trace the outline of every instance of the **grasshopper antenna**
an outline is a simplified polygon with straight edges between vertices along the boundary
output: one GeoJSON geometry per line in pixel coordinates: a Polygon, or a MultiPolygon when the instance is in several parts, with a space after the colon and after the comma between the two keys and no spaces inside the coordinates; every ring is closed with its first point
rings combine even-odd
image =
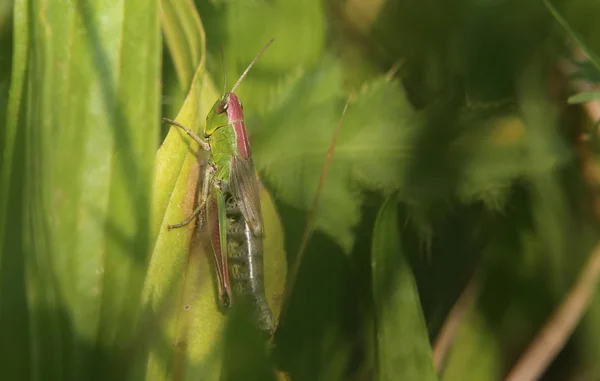
{"type": "Polygon", "coordinates": [[[221,59],[222,68],[223,72],[223,85],[222,96],[224,96],[226,92],[227,75],[226,71],[225,62],[224,52],[222,44],[219,44],[221,59]]]}
{"type": "Polygon", "coordinates": [[[274,41],[275,39],[273,38],[267,42],[251,62],[245,70],[241,75],[238,80],[233,87],[230,92],[233,93],[248,73],[249,71],[258,59],[265,51],[274,41]]]}

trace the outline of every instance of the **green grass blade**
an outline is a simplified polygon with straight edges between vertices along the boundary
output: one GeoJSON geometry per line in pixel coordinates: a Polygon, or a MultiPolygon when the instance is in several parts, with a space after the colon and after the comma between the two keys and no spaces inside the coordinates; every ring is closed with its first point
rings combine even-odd
{"type": "MultiPolygon", "coordinates": [[[[4,158],[2,204],[11,205],[9,219],[2,214],[3,247],[12,247],[3,258],[14,264],[17,257],[22,261],[15,274],[24,274],[27,293],[23,297],[28,309],[30,351],[14,363],[20,366],[27,364],[33,378],[71,379],[86,374],[90,377],[125,376],[132,362],[114,368],[119,353],[104,350],[126,346],[134,336],[148,251],[151,241],[148,216],[153,159],[157,143],[160,59],[160,41],[157,3],[136,0],[118,3],[99,1],[58,3],[18,1],[15,8],[17,49],[14,56],[14,68],[4,158]]],[[[11,269],[2,264],[2,274],[11,269]]],[[[8,311],[18,317],[19,309],[8,311]]],[[[11,283],[18,286],[14,275],[11,283]]]]}
{"type": "Polygon", "coordinates": [[[27,379],[30,373],[31,363],[29,357],[30,333],[28,327],[28,315],[24,274],[25,269],[22,225],[25,163],[24,156],[24,131],[19,124],[19,120],[23,118],[23,109],[26,78],[26,63],[28,59],[29,28],[28,19],[28,4],[22,1],[15,4],[14,15],[14,25],[15,43],[12,60],[13,70],[7,108],[7,119],[0,121],[4,126],[0,143],[3,143],[0,162],[0,313],[0,357],[15,359],[7,362],[2,370],[5,377],[11,379],[27,379]]]}
{"type": "MultiPolygon", "coordinates": [[[[142,0],[126,1],[123,6],[122,45],[117,71],[120,75],[120,81],[116,87],[118,104],[115,110],[118,120],[115,130],[115,149],[112,158],[112,185],[109,195],[107,228],[116,230],[120,237],[125,237],[127,245],[116,240],[110,240],[106,246],[104,301],[101,319],[107,315],[116,319],[119,323],[112,332],[115,346],[119,346],[120,341],[131,333],[136,326],[148,256],[154,238],[151,234],[150,213],[150,191],[152,182],[153,160],[157,145],[158,131],[159,101],[160,95],[157,81],[160,71],[160,36],[158,6],[157,2],[149,4],[142,0]],[[110,311],[105,306],[108,299],[110,306],[117,305],[118,310],[110,311]],[[141,11],[146,17],[138,17],[141,11]],[[144,94],[143,99],[139,98],[139,93],[144,94]],[[114,275],[114,282],[109,277],[114,275]],[[129,292],[123,293],[124,288],[129,292]]],[[[101,330],[99,334],[105,339],[108,332],[101,330]]]]}
{"type": "Polygon", "coordinates": [[[574,95],[568,98],[568,103],[571,104],[575,104],[586,103],[591,101],[600,99],[600,92],[596,91],[592,91],[588,92],[585,92],[574,95]]]}
{"type": "MultiPolygon", "coordinates": [[[[147,380],[169,380],[173,374],[185,374],[186,366],[190,366],[196,376],[200,375],[205,379],[212,379],[219,374],[219,356],[203,363],[212,351],[218,352],[220,347],[219,337],[223,323],[223,317],[217,309],[212,280],[212,264],[209,260],[208,253],[202,245],[190,243],[193,224],[187,227],[168,232],[167,225],[181,221],[193,210],[195,192],[200,168],[197,160],[198,147],[182,130],[172,127],[156,155],[153,190],[152,213],[152,229],[157,235],[146,280],[144,292],[144,305],[149,320],[160,317],[157,339],[153,342],[147,367],[147,380]],[[176,350],[180,347],[187,348],[187,356],[185,351],[176,350]],[[191,337],[199,338],[195,342],[191,337]]],[[[202,50],[188,94],[176,120],[193,130],[198,131],[203,119],[217,97],[217,93],[205,74],[204,61],[205,50],[202,50]]],[[[187,44],[185,35],[169,35],[171,30],[182,33],[184,29],[177,29],[171,23],[180,23],[178,18],[163,15],[162,19],[169,49],[174,55],[172,60],[190,65],[193,59],[182,47],[187,44]]],[[[177,9],[175,4],[170,5],[172,14],[186,14],[190,12],[186,3],[179,3],[185,10],[177,9]]],[[[196,36],[204,35],[200,23],[192,34],[196,36]]],[[[185,78],[188,74],[178,68],[179,75],[185,78]]]]}
{"type": "Polygon", "coordinates": [[[398,203],[395,197],[391,197],[381,206],[375,225],[373,236],[371,265],[375,311],[377,354],[377,372],[379,380],[436,380],[428,335],[412,270],[405,256],[399,234],[398,215],[398,203]]]}
{"type": "Polygon", "coordinates": [[[161,13],[162,27],[166,42],[175,66],[178,79],[181,89],[187,91],[191,83],[197,68],[205,58],[206,54],[205,47],[205,35],[200,18],[195,8],[193,1],[189,0],[180,1],[170,0],[161,0],[161,13]]]}

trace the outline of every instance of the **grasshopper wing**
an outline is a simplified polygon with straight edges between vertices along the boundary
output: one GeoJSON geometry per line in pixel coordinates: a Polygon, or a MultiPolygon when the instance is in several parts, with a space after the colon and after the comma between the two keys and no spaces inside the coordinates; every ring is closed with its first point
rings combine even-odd
{"type": "Polygon", "coordinates": [[[230,190],[234,197],[237,201],[242,214],[250,226],[255,236],[262,236],[263,227],[262,220],[258,180],[254,168],[253,162],[251,158],[243,158],[234,154],[232,162],[230,177],[230,190]]]}
{"type": "Polygon", "coordinates": [[[223,307],[229,307],[232,300],[227,258],[227,233],[225,209],[223,197],[219,191],[213,191],[207,200],[206,213],[207,224],[210,237],[217,276],[217,282],[220,302],[223,307]]]}

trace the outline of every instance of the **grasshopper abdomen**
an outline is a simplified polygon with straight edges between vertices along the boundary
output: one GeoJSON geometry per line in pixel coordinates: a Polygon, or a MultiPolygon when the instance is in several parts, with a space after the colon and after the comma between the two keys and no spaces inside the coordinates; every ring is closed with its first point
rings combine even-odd
{"type": "Polygon", "coordinates": [[[263,235],[256,236],[240,211],[234,198],[231,194],[226,194],[227,214],[228,225],[227,232],[228,239],[227,256],[230,280],[234,301],[241,301],[252,309],[259,326],[262,330],[271,333],[274,328],[274,324],[272,314],[268,304],[265,292],[263,266],[263,235]]]}

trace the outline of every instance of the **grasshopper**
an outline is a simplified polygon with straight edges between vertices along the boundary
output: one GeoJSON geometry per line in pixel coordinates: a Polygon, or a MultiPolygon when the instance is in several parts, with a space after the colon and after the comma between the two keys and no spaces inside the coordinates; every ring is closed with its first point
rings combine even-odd
{"type": "Polygon", "coordinates": [[[207,222],[216,268],[219,298],[221,305],[226,308],[230,307],[235,300],[240,299],[248,303],[253,310],[260,329],[270,334],[275,329],[271,310],[267,302],[265,293],[263,269],[263,225],[259,193],[259,184],[252,158],[244,121],[242,103],[234,92],[258,59],[274,40],[272,39],[261,50],[244,71],[230,91],[223,93],[213,106],[207,116],[202,138],[186,127],[173,120],[163,118],[164,122],[179,127],[198,143],[201,148],[209,153],[208,163],[205,167],[200,202],[191,215],[182,222],[168,226],[169,230],[186,226],[204,211],[204,218],[200,218],[200,224],[207,222]]]}

